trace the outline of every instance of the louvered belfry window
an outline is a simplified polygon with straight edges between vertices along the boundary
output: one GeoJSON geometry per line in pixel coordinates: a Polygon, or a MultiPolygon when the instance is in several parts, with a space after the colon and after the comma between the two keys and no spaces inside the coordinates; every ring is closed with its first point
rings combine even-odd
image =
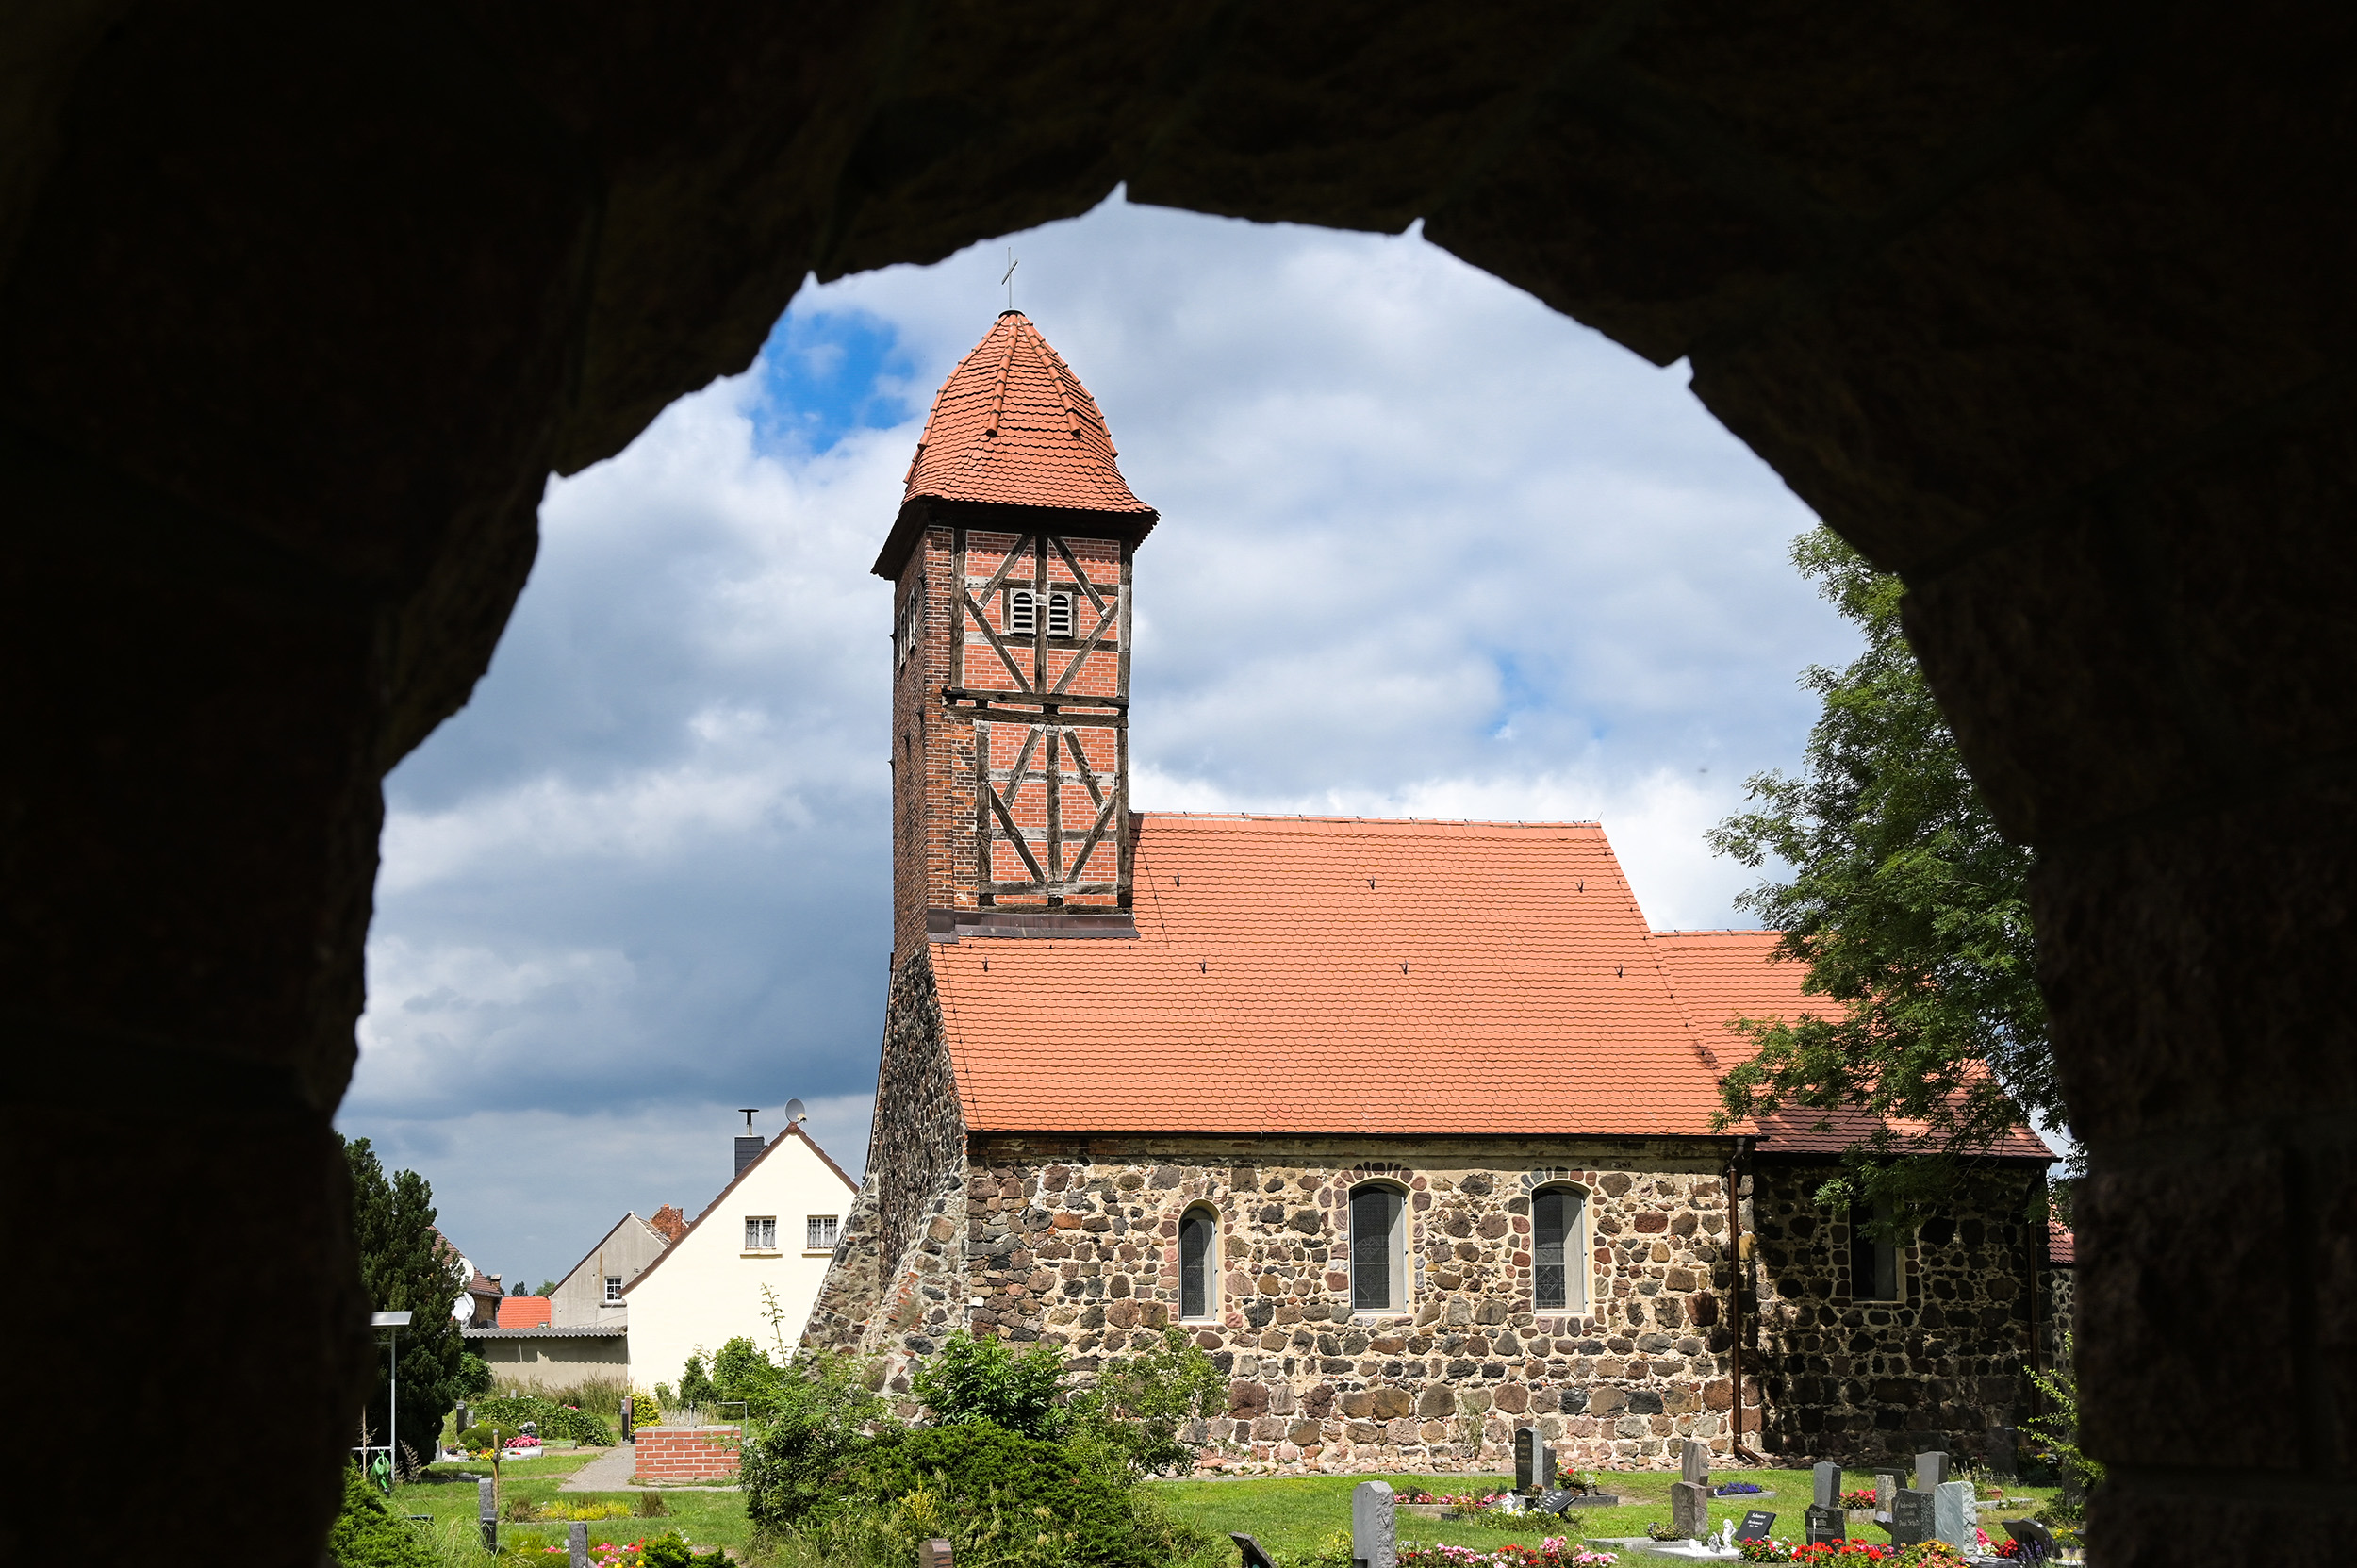
{"type": "Polygon", "coordinates": [[[1048,599],[1048,635],[1068,637],[1073,635],[1073,596],[1067,593],[1052,593],[1048,599]]]}
{"type": "Polygon", "coordinates": [[[1007,629],[1010,634],[1032,635],[1036,630],[1034,595],[1030,589],[1014,589],[1010,592],[1007,603],[1007,629]]]}
{"type": "MultiPolygon", "coordinates": [[[[1007,601],[1006,630],[1009,635],[1034,635],[1039,629],[1036,618],[1040,596],[1030,588],[1010,589],[1007,601]]],[[[1047,633],[1052,636],[1070,637],[1074,623],[1073,596],[1067,593],[1052,592],[1045,596],[1047,607],[1047,633]]]]}

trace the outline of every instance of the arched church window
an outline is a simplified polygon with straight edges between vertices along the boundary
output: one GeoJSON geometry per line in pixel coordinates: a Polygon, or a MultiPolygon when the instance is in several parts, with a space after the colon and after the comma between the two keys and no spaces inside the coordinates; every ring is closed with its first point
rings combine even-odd
{"type": "Polygon", "coordinates": [[[1575,1188],[1558,1186],[1539,1189],[1532,1197],[1534,1307],[1539,1311],[1585,1312],[1587,1304],[1587,1246],[1584,1231],[1586,1195],[1575,1188]]]}
{"type": "Polygon", "coordinates": [[[1349,1198],[1351,1234],[1350,1269],[1353,1310],[1359,1312],[1394,1312],[1406,1310],[1405,1194],[1395,1186],[1376,1181],[1352,1189],[1349,1198]]]}
{"type": "Polygon", "coordinates": [[[1189,1209],[1182,1217],[1179,1232],[1180,1316],[1184,1318],[1211,1318],[1216,1296],[1217,1244],[1217,1216],[1211,1208],[1199,1205],[1189,1209]]]}

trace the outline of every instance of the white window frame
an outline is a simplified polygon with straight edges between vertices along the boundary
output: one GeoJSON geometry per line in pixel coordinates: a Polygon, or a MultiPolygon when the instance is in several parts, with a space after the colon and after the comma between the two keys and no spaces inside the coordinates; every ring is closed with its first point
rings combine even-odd
{"type": "Polygon", "coordinates": [[[1347,1293],[1351,1310],[1355,1315],[1393,1315],[1410,1311],[1412,1288],[1409,1274],[1409,1196],[1407,1190],[1393,1180],[1373,1180],[1358,1183],[1349,1190],[1346,1211],[1350,1231],[1347,1293]],[[1361,1305],[1360,1287],[1360,1237],[1358,1230],[1360,1209],[1360,1195],[1376,1189],[1391,1194],[1396,1201],[1388,1239],[1388,1305],[1361,1305]]]}
{"type": "Polygon", "coordinates": [[[745,1253],[773,1254],[778,1250],[776,1234],[777,1217],[747,1215],[745,1219],[745,1253]]]}
{"type": "Polygon", "coordinates": [[[813,1214],[806,1216],[805,1234],[805,1252],[832,1252],[840,1236],[840,1214],[813,1214]],[[819,1229],[824,1226],[825,1240],[819,1240],[819,1229]]]}
{"type": "Polygon", "coordinates": [[[1180,1215],[1178,1233],[1179,1306],[1181,1322],[1215,1322],[1220,1318],[1222,1307],[1220,1279],[1221,1229],[1217,1210],[1206,1202],[1189,1205],[1180,1215]],[[1184,1311],[1189,1264],[1185,1255],[1189,1222],[1199,1217],[1209,1222],[1205,1251],[1194,1266],[1201,1272],[1202,1312],[1191,1314],[1184,1311]]]}
{"type": "MultiPolygon", "coordinates": [[[[1008,590],[1005,616],[1006,633],[1010,635],[1034,635],[1038,630],[1036,608],[1041,596],[1030,587],[1013,587],[1008,590]]],[[[1050,589],[1046,595],[1047,635],[1068,637],[1074,635],[1074,594],[1050,589]]]]}
{"type": "Polygon", "coordinates": [[[1591,1297],[1591,1248],[1588,1240],[1588,1213],[1591,1196],[1575,1184],[1550,1181],[1531,1193],[1533,1311],[1586,1316],[1591,1297]],[[1541,1196],[1560,1194],[1566,1201],[1566,1225],[1562,1243],[1564,1300],[1552,1307],[1539,1300],[1539,1206],[1541,1196]]]}
{"type": "Polygon", "coordinates": [[[604,1304],[619,1304],[621,1300],[621,1293],[624,1280],[621,1276],[603,1276],[604,1291],[602,1298],[604,1304]]]}

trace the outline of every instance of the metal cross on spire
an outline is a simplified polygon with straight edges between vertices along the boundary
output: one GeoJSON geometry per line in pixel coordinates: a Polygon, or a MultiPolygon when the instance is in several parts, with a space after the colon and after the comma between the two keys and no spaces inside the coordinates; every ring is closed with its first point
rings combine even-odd
{"type": "Polygon", "coordinates": [[[1001,280],[1007,289],[1007,308],[1011,311],[1014,309],[1014,301],[1012,281],[1015,269],[1019,266],[1019,260],[1014,257],[1011,247],[1008,248],[1009,266],[1001,280]]]}

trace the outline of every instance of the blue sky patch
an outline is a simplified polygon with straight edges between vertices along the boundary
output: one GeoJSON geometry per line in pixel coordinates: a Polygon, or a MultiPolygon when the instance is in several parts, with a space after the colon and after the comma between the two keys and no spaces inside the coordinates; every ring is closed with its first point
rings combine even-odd
{"type": "Polygon", "coordinates": [[[782,317],[754,364],[761,396],[754,419],[756,437],[765,450],[815,454],[827,452],[854,430],[890,428],[910,418],[909,381],[914,366],[894,323],[865,311],[805,309],[797,305],[782,317]]]}

